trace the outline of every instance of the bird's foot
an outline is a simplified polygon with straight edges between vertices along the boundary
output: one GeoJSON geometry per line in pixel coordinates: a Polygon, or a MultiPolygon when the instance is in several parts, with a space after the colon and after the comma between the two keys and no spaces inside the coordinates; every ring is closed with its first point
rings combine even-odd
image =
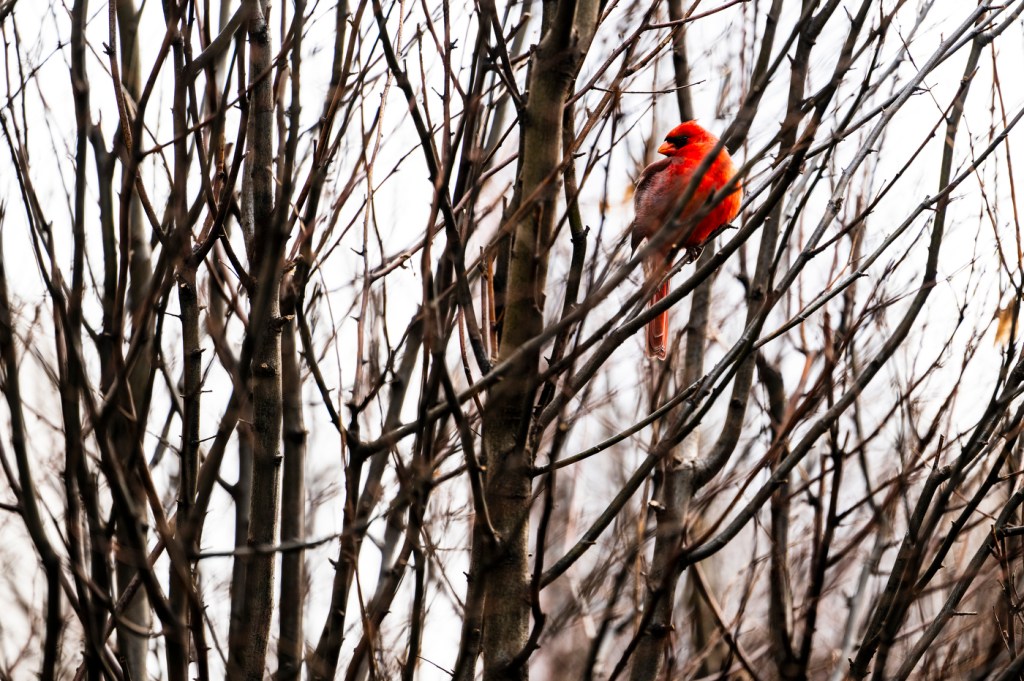
{"type": "Polygon", "coordinates": [[[699,246],[690,247],[685,249],[683,257],[683,264],[689,264],[695,262],[700,256],[704,249],[703,244],[699,246]]]}

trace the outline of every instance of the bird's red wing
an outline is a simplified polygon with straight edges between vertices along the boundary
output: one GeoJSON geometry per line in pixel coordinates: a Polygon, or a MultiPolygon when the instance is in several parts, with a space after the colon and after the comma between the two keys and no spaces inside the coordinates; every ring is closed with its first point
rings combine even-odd
{"type": "Polygon", "coordinates": [[[666,157],[658,160],[648,165],[642,172],[636,183],[635,196],[641,196],[649,187],[654,177],[659,173],[668,169],[672,162],[671,158],[666,157]]]}
{"type": "Polygon", "coordinates": [[[672,158],[663,158],[648,165],[642,172],[636,183],[634,193],[634,200],[635,218],[632,226],[631,243],[634,250],[638,247],[640,242],[649,236],[660,227],[661,216],[651,209],[653,202],[650,194],[660,178],[664,178],[663,173],[669,170],[672,163],[672,158]]]}

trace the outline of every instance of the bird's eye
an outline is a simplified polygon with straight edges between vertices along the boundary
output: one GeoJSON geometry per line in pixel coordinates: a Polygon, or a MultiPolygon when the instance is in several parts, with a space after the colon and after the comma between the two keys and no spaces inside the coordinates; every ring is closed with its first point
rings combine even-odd
{"type": "Polygon", "coordinates": [[[677,148],[680,148],[686,145],[689,141],[689,137],[685,135],[677,135],[675,136],[669,136],[665,140],[677,148]]]}

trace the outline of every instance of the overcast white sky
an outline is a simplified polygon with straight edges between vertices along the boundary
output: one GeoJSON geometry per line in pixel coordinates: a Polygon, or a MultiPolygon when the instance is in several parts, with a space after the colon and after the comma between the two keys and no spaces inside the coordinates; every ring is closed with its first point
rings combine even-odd
{"type": "MultiPolygon", "coordinates": [[[[927,324],[872,389],[886,392],[888,380],[905,380],[908,369],[937,355],[957,321],[958,305],[969,302],[961,340],[946,352],[951,367],[956,368],[971,331],[1006,303],[1006,279],[999,274],[992,230],[982,218],[979,183],[983,180],[1001,232],[1013,235],[1005,153],[1000,152],[975,180],[966,182],[956,194],[940,266],[941,285],[929,301],[927,324]]],[[[61,3],[20,0],[16,15],[24,69],[39,69],[27,93],[15,93],[14,108],[26,108],[32,173],[65,254],[70,232],[68,198],[73,182],[74,115],[68,72],[69,17],[61,3]]],[[[650,90],[671,86],[671,66],[663,59],[656,74],[648,69],[627,83],[622,102],[623,126],[636,125],[605,166],[603,160],[583,189],[583,221],[602,234],[600,247],[611,251],[632,217],[627,187],[638,172],[644,141],[677,123],[673,96],[660,95],[654,118],[649,112],[650,90]],[[604,186],[611,203],[602,211],[604,186]]],[[[764,1],[730,8],[701,21],[689,33],[696,118],[720,133],[734,114],[735,95],[719,112],[720,90],[741,88],[739,46],[750,26],[742,21],[756,9],[763,23],[764,1]]],[[[895,175],[909,154],[922,143],[956,90],[967,54],[964,49],[926,79],[926,87],[900,110],[873,159],[877,186],[895,175]]],[[[413,153],[393,176],[377,172],[376,219],[385,240],[385,253],[371,253],[371,263],[414,243],[424,231],[430,206],[430,187],[420,155],[413,153]]],[[[27,330],[38,305],[43,303],[41,329],[46,329],[45,295],[29,248],[29,235],[7,147],[0,154],[0,198],[8,210],[2,234],[4,255],[27,330]]],[[[339,343],[324,360],[331,384],[348,391],[354,371],[349,303],[363,263],[345,244],[322,272],[322,284],[330,293],[332,325],[339,329],[339,343]]],[[[935,194],[941,145],[937,136],[869,220],[866,251],[880,243],[926,195],[935,194]]],[[[314,123],[329,76],[329,59],[333,38],[333,2],[315,2],[305,47],[303,123],[314,123]]],[[[118,120],[101,45],[106,41],[106,3],[91,4],[89,73],[93,116],[109,139],[118,120]]],[[[958,25],[973,4],[959,0],[938,0],[924,21],[892,83],[896,88],[932,53],[950,27],[958,25]]],[[[313,490],[338,487],[339,440],[311,392],[306,422],[311,431],[309,468],[313,490]]],[[[40,381],[26,386],[42,437],[31,444],[40,463],[36,470],[59,491],[56,469],[41,464],[59,458],[57,443],[45,422],[60,423],[58,407],[35,362],[25,361],[25,370],[40,381]]],[[[742,330],[742,291],[732,278],[736,268],[725,266],[715,307],[713,332],[721,341],[709,350],[709,363],[720,356],[742,330]]],[[[389,169],[417,143],[399,90],[391,89],[383,125],[387,140],[377,169],[389,169]]],[[[308,553],[313,590],[308,609],[307,636],[315,642],[325,617],[336,545],[332,543],[308,553]]],[[[996,43],[1007,115],[1024,104],[1019,65],[1024,64],[1024,33],[1015,27],[996,43]]],[[[986,145],[990,120],[992,59],[985,53],[964,121],[975,151],[986,145]]],[[[398,334],[418,304],[419,274],[413,266],[390,280],[388,305],[398,334]]],[[[580,79],[584,82],[636,20],[617,7],[602,26],[580,79]]],[[[756,149],[776,133],[785,103],[786,83],[773,83],[751,132],[747,149],[756,149]]],[[[453,666],[458,629],[435,625],[425,630],[424,657],[446,669],[453,666]]],[[[233,543],[232,520],[225,494],[213,505],[204,549],[223,549],[233,543]]],[[[642,407],[636,369],[623,368],[610,382],[627,420],[642,407]]],[[[142,62],[152,65],[164,28],[156,6],[147,8],[142,29],[142,62]]],[[[214,376],[204,399],[203,433],[212,432],[223,408],[227,384],[214,376]]],[[[150,110],[164,112],[151,131],[161,143],[170,139],[168,83],[170,74],[166,68],[150,110]]],[[[577,488],[598,499],[616,484],[598,465],[581,470],[577,488]]],[[[338,497],[318,509],[309,533],[319,537],[340,529],[338,497]]],[[[575,430],[568,450],[592,444],[619,427],[614,423],[593,422],[575,430]]],[[[0,571],[31,576],[36,557],[29,552],[0,551],[0,571]]],[[[961,412],[967,424],[992,387],[984,380],[964,386],[961,412]]],[[[880,61],[887,64],[902,47],[916,10],[903,11],[880,61]]],[[[453,32],[470,53],[466,31],[476,29],[469,0],[454,15],[453,32]]],[[[19,646],[18,625],[0,619],[0,654],[10,660],[19,646]]],[[[230,560],[203,562],[206,588],[221,585],[230,570],[230,560]]],[[[990,331],[979,351],[979,368],[992,367],[1002,358],[990,331]]],[[[830,262],[809,269],[801,281],[806,289],[826,286],[830,262]]],[[[638,366],[643,351],[638,338],[620,350],[622,367],[638,366]]],[[[440,488],[435,506],[460,507],[465,499],[461,489],[440,488]]],[[[372,591],[379,553],[365,550],[364,591],[372,591]]],[[[8,49],[0,58],[4,69],[15,72],[13,24],[6,22],[8,49]]],[[[924,226],[922,221],[876,268],[879,277],[889,259],[902,253],[924,226]]],[[[826,210],[827,186],[811,199],[808,220],[815,220],[826,210]]],[[[812,63],[811,93],[832,68],[831,60],[812,63]]],[[[420,4],[408,2],[407,39],[422,21],[420,4]]],[[[834,168],[841,171],[858,147],[854,142],[840,146],[834,168]]],[[[226,623],[227,591],[223,599],[210,598],[212,617],[226,623]]],[[[836,20],[820,42],[839,41],[848,24],[836,20]]],[[[957,144],[958,168],[970,159],[971,147],[965,134],[957,144]]],[[[37,336],[35,350],[48,360],[54,356],[51,339],[37,336]]],[[[782,364],[790,377],[800,374],[803,358],[790,355],[782,364]]],[[[461,576],[464,553],[452,551],[448,576],[461,576]]],[[[555,281],[566,271],[565,244],[551,271],[555,281]]],[[[592,509],[583,498],[578,509],[566,509],[583,523],[592,509]]],[[[419,677],[425,680],[448,678],[426,663],[419,677]]],[[[889,282],[889,291],[913,291],[914,280],[889,282]]],[[[440,78],[440,64],[427,52],[428,77],[440,78]]],[[[643,437],[631,449],[615,449],[616,455],[640,457],[643,437]]],[[[450,549],[462,546],[464,527],[452,529],[450,549]]],[[[159,188],[158,169],[149,167],[146,185],[159,188]]],[[[1010,138],[1015,160],[1021,157],[1020,133],[1010,138]]],[[[582,112],[603,93],[591,91],[578,108],[582,112]]],[[[604,151],[612,140],[599,136],[588,143],[604,151]]],[[[492,200],[505,191],[498,176],[490,189],[492,200]]],[[[756,188],[766,166],[761,164],[747,185],[756,188]]],[[[96,216],[95,187],[87,199],[91,218],[96,216]]],[[[9,518],[0,518],[5,533],[18,532],[9,518]]],[[[13,596],[0,580],[0,605],[13,596]]],[[[779,33],[784,34],[795,18],[791,8],[779,33]]],[[[51,512],[61,514],[57,496],[50,496],[51,512]]],[[[608,306],[620,305],[632,290],[625,290],[608,306]]],[[[440,110],[437,95],[427,96],[431,110],[440,110]]],[[[433,613],[451,607],[439,596],[433,613]]],[[[499,158],[517,150],[513,137],[499,158]]],[[[718,412],[713,412],[705,427],[713,432],[718,412]]],[[[377,93],[367,96],[367,107],[379,102],[377,93]]],[[[848,86],[839,103],[846,102],[854,90],[848,86]]],[[[234,477],[229,460],[223,475],[234,477]]],[[[957,381],[955,374],[946,373],[943,381],[957,381]]],[[[528,43],[536,41],[536,20],[528,43]]],[[[465,584],[453,584],[460,598],[465,584]]],[[[175,343],[177,330],[163,342],[175,343]]],[[[653,32],[646,45],[664,34],[653,32]]],[[[920,246],[909,257],[921,258],[920,246]]]]}

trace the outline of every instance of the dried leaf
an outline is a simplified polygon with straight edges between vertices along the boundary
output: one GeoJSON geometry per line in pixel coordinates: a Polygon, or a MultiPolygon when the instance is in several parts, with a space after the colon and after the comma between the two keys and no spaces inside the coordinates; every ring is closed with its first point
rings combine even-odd
{"type": "Polygon", "coordinates": [[[1011,328],[1014,332],[1014,340],[1016,336],[1016,330],[1014,323],[1014,304],[1012,300],[1005,306],[997,310],[995,317],[997,320],[997,328],[994,342],[996,346],[1000,346],[1004,345],[1011,340],[1011,328]]]}

